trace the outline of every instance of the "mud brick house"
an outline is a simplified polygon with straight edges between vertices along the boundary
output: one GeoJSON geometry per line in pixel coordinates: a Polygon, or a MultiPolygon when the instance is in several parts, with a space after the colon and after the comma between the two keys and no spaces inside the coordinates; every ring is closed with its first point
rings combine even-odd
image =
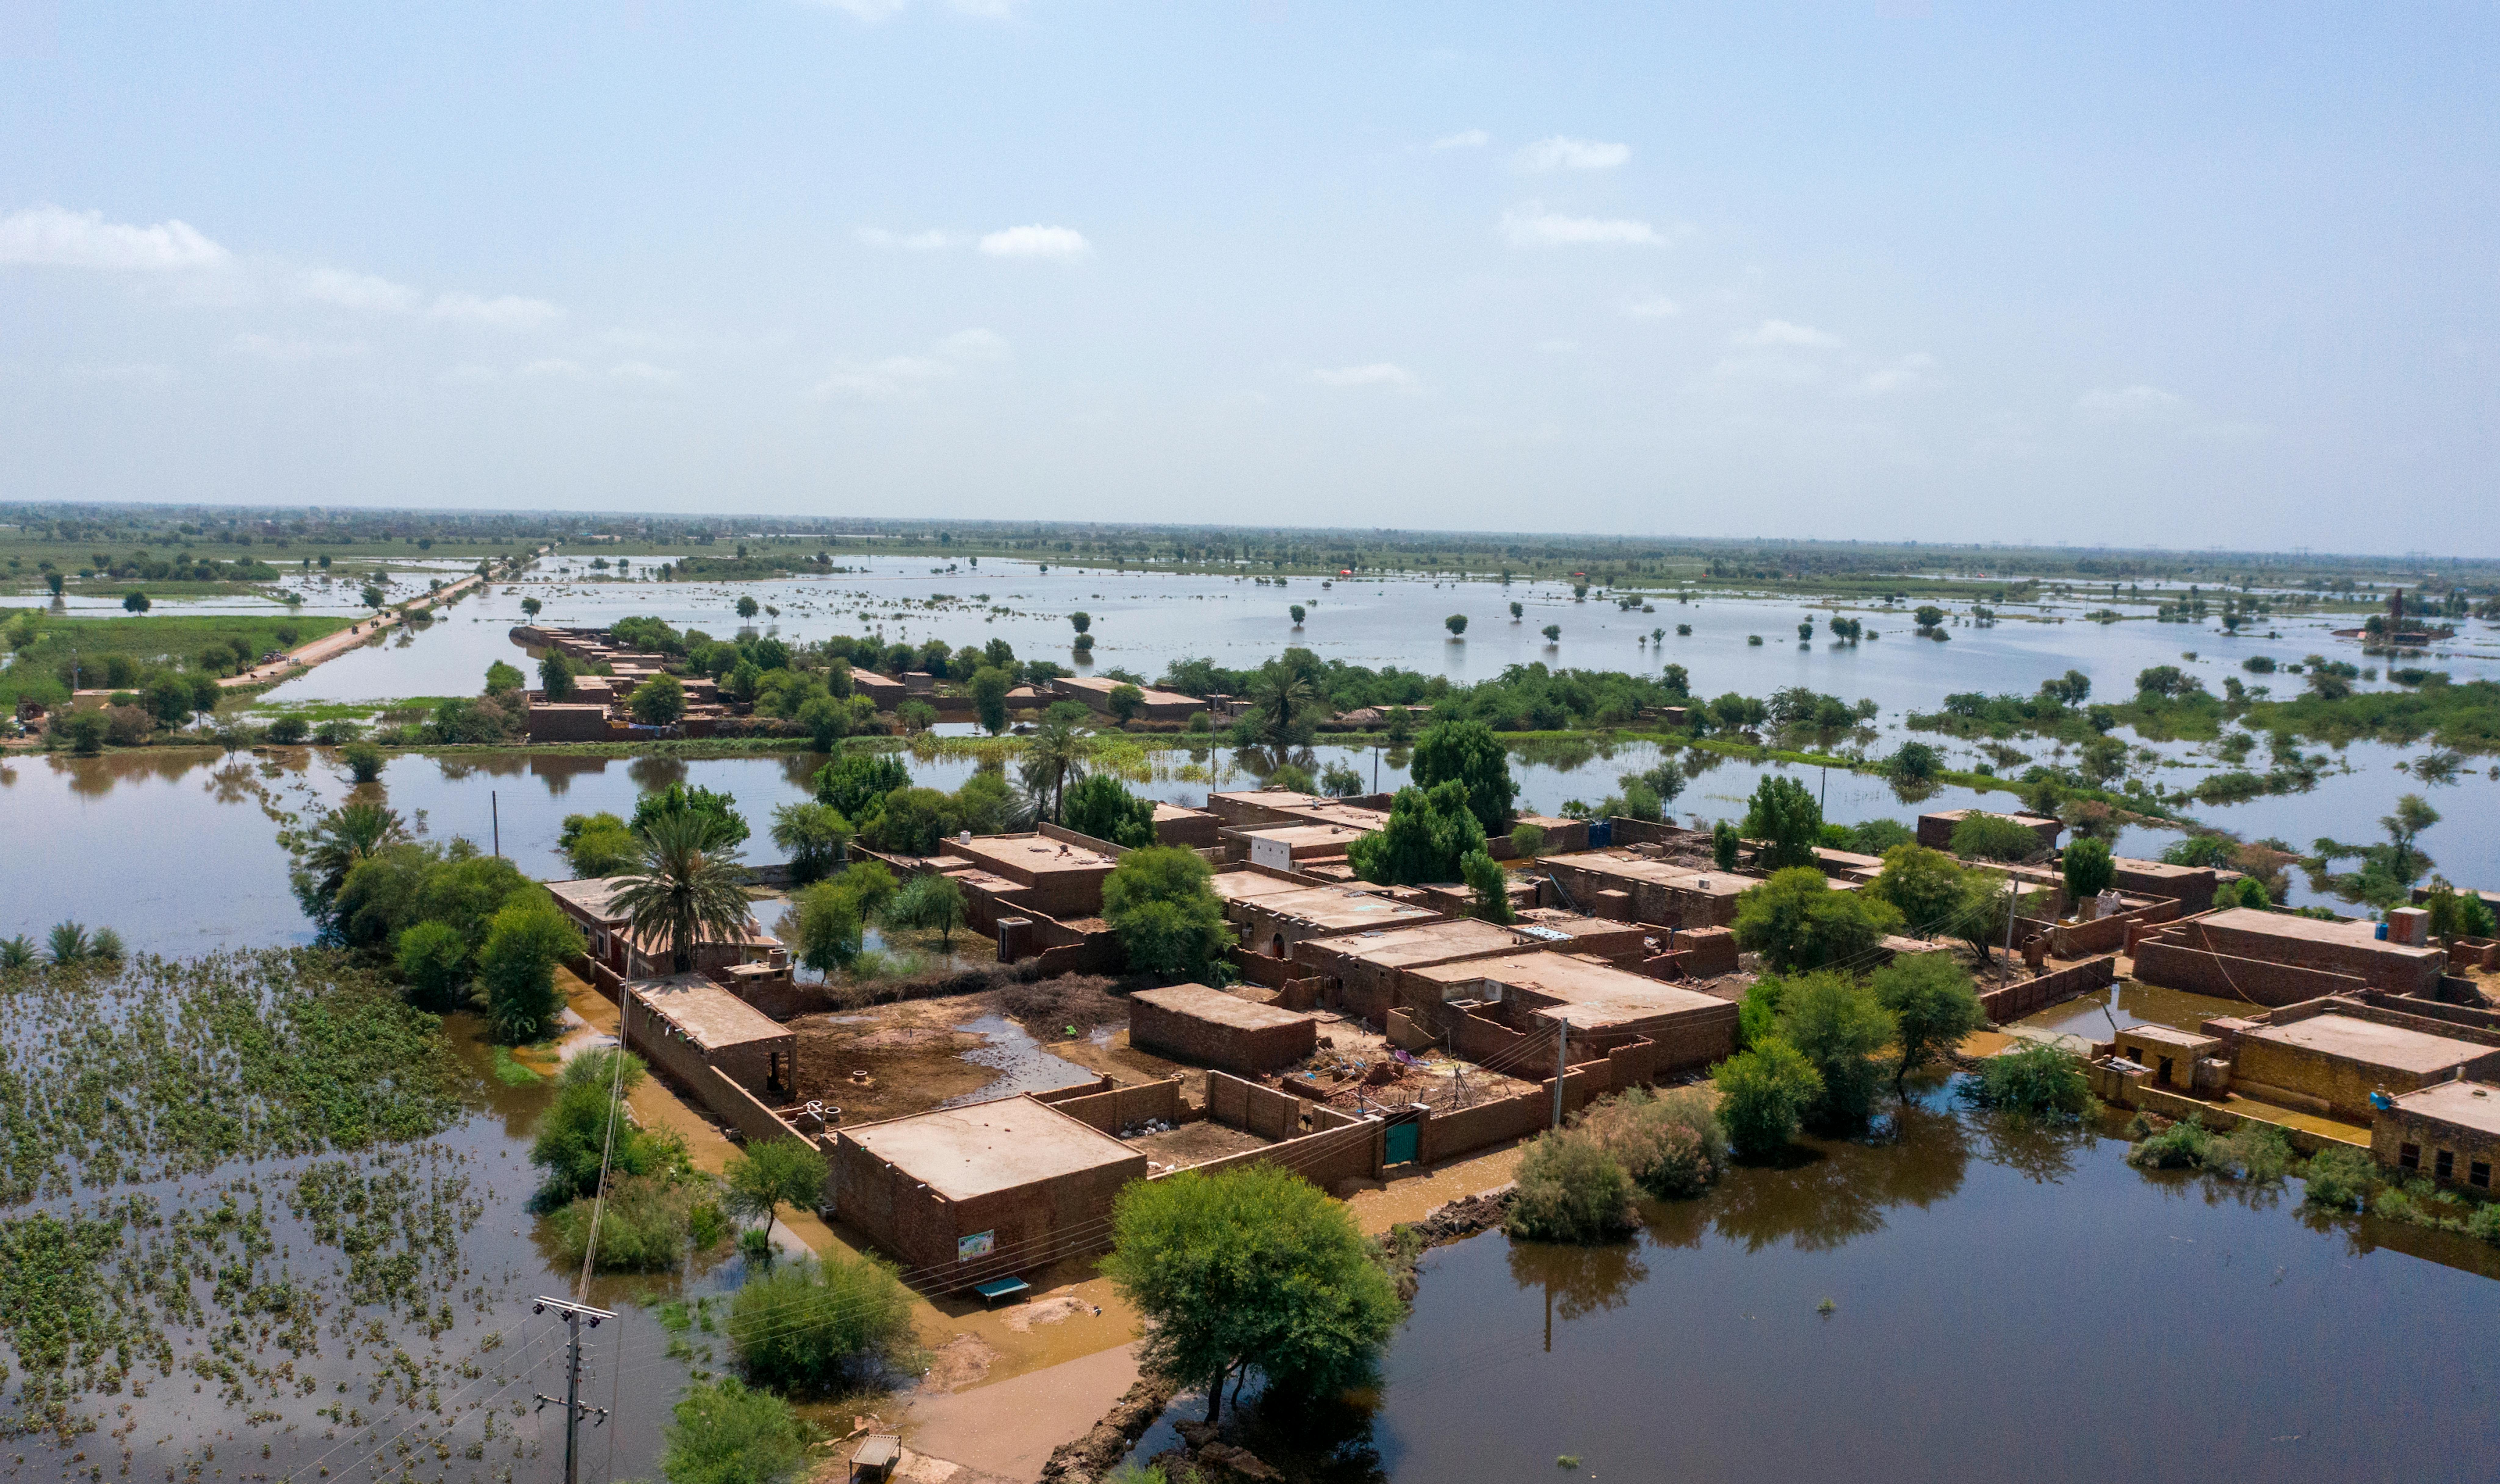
{"type": "Polygon", "coordinates": [[[2500,1164],[2500,1088],[2483,1081],[2449,1081],[2394,1097],[2390,1107],[2377,1111],[2373,1120],[2373,1154],[2384,1164],[2425,1175],[2441,1183],[2486,1193],[2492,1189],[2494,1166],[2500,1164]]]}
{"type": "Polygon", "coordinates": [[[2182,914],[2201,913],[2211,909],[2216,892],[2224,884],[2238,881],[2243,873],[2207,867],[2179,866],[2160,861],[2126,857],[2114,857],[2115,876],[2113,886],[2123,894],[2148,898],[2169,898],[2179,903],[2182,914]]]}
{"type": "MultiPolygon", "coordinates": [[[[1136,718],[1148,722],[1186,722],[1193,715],[1208,710],[1206,701],[1182,694],[1140,686],[1141,699],[1136,718]]],[[[1077,700],[1097,712],[1107,715],[1110,710],[1109,696],[1123,682],[1089,676],[1062,676],[1047,683],[1055,697],[1077,700]]]]}
{"type": "Polygon", "coordinates": [[[1107,1213],[1120,1188],[1148,1175],[1146,1154],[1028,1094],[838,1129],[830,1182],[836,1214],[900,1259],[916,1288],[951,1292],[1109,1245],[1107,1213]]]}
{"type": "Polygon", "coordinates": [[[1153,826],[1157,845],[1196,849],[1208,849],[1217,846],[1221,821],[1206,811],[1157,801],[1154,805],[1153,826]]]}
{"type": "Polygon", "coordinates": [[[1542,857],[1528,871],[1548,876],[1560,889],[1563,905],[1588,916],[1673,927],[1695,928],[1732,925],[1738,896],[1762,881],[1760,877],[1672,863],[1627,850],[1610,850],[1542,857]]]}
{"type": "Polygon", "coordinates": [[[1963,820],[1974,815],[1990,815],[2014,822],[2033,830],[2039,838],[2041,851],[2055,851],[2065,826],[2056,819],[2023,814],[2007,815],[1991,811],[1963,809],[1920,815],[1916,826],[1917,843],[1927,848],[1950,852],[1954,831],[1963,820]]]}
{"type": "Polygon", "coordinates": [[[1215,891],[1226,904],[1226,917],[1235,924],[1244,950],[1285,959],[1294,944],[1309,939],[1440,920],[1440,912],[1395,898],[1375,888],[1286,883],[1286,890],[1267,889],[1278,878],[1243,871],[1224,871],[1214,878],[1215,891]]]}
{"type": "Polygon", "coordinates": [[[2444,950],[2377,939],[2374,923],[2322,920],[2252,908],[2234,908],[2161,924],[2138,939],[2133,952],[2136,978],[2148,984],[2277,1008],[2365,987],[2425,998],[2435,995],[2447,962],[2444,950]]]}
{"type": "Polygon", "coordinates": [[[796,1032],[775,1022],[700,973],[628,981],[622,987],[627,1027],[635,1049],[700,1092],[710,1092],[706,1071],[719,1076],[768,1106],[787,1101],[796,1085],[796,1032]]]}
{"type": "Polygon", "coordinates": [[[1129,1033],[1132,1047],[1177,1060],[1253,1076],[1299,1065],[1316,1049],[1316,1023],[1311,1016],[1282,1010],[1201,984],[1191,984],[1139,991],[1132,995],[1129,1033]]]}
{"type": "MultiPolygon", "coordinates": [[[[612,992],[617,982],[665,976],[673,964],[667,945],[648,941],[633,931],[627,915],[613,900],[627,880],[620,877],[547,882],[544,886],[584,937],[592,966],[591,977],[601,979],[600,987],[612,992]]],[[[695,970],[721,983],[760,984],[789,980],[789,960],[785,946],[749,916],[737,938],[699,942],[694,956],[695,970]]]]}
{"type": "Polygon", "coordinates": [[[1657,1072],[1696,1069],[1733,1054],[1738,1008],[1733,1003],[1576,954],[1529,951],[1500,957],[1454,962],[1414,970],[1414,977],[1438,991],[1438,1003],[1416,1006],[1410,1014],[1427,1032],[1448,1036],[1454,1054],[1508,1069],[1533,1045],[1551,1048],[1559,1029],[1566,1025],[1574,1052],[1602,1051],[1636,1041],[1654,1044],[1657,1072]]]}
{"type": "Polygon", "coordinates": [[[2460,1078],[2485,1081],[2500,1078],[2500,1033],[2490,1013],[2374,994],[2325,997],[2258,1016],[2209,1019],[2203,1028],[2228,1048],[2231,1091],[2264,1101],[2321,1112],[2358,1124],[2373,1121],[2372,1093],[2393,1097],[2460,1078]]]}
{"type": "Polygon", "coordinates": [[[1294,976],[1322,979],[1318,1000],[1378,1025],[1390,1009],[1401,1007],[1400,986],[1409,972],[1435,965],[1509,955],[1526,946],[1521,935],[1508,928],[1470,919],[1454,919],[1303,940],[1293,945],[1289,952],[1294,976]]]}
{"type": "Polygon", "coordinates": [[[970,869],[951,871],[975,906],[970,919],[978,930],[993,931],[1000,916],[1037,914],[1059,919],[1096,917],[1102,910],[1102,884],[1117,866],[1118,856],[1068,830],[1051,833],[1009,834],[946,840],[940,855],[970,862],[970,869]]]}

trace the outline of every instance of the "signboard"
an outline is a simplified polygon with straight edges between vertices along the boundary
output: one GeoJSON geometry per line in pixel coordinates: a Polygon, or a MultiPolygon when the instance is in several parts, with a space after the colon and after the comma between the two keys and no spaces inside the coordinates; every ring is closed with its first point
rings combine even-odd
{"type": "Polygon", "coordinates": [[[963,1262],[989,1255],[995,1248],[995,1229],[958,1237],[958,1261],[963,1262]]]}

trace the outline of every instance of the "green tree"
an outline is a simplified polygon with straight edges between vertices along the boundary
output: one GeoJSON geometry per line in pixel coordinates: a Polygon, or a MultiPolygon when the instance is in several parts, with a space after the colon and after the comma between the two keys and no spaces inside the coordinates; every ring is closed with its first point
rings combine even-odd
{"type": "Polygon", "coordinates": [[[673,675],[659,674],[644,682],[633,691],[628,699],[629,711],[636,722],[648,726],[672,726],[684,716],[686,705],[683,685],[673,675]]]}
{"type": "Polygon", "coordinates": [[[542,1210],[556,1209],[597,1190],[604,1165],[613,1176],[668,1176],[684,1164],[683,1146],[665,1136],[637,1127],[629,1116],[616,1115],[617,1108],[641,1081],[645,1070],[639,1056],[611,1048],[595,1048],[581,1051],[564,1064],[554,1098],[534,1132],[530,1162],[546,1173],[532,1204],[542,1210]]]}
{"type": "Polygon", "coordinates": [[[640,857],[640,845],[624,819],[606,811],[588,815],[575,814],[563,818],[558,844],[576,876],[584,879],[611,877],[632,867],[640,857]]]}
{"type": "Polygon", "coordinates": [[[1714,822],[1712,833],[1712,847],[1714,867],[1723,871],[1734,871],[1738,867],[1742,837],[1738,829],[1725,819],[1714,822]]]}
{"type": "Polygon", "coordinates": [[[1136,686],[1123,683],[1114,686],[1105,697],[1106,710],[1114,722],[1123,726],[1135,719],[1144,704],[1142,691],[1136,686]]]}
{"type": "Polygon", "coordinates": [[[1078,610],[1069,615],[1069,621],[1075,632],[1081,635],[1089,632],[1092,621],[1090,614],[1082,610],[1078,610]]]}
{"type": "Polygon", "coordinates": [[[469,970],[470,945],[458,928],[449,922],[425,921],[409,926],[401,935],[394,954],[397,971],[409,987],[412,1003],[438,1013],[454,1008],[469,970]]]}
{"type": "Polygon", "coordinates": [[[1562,633],[1562,629],[1559,624],[1548,624],[1541,631],[1550,646],[1558,644],[1562,633]]]}
{"type": "Polygon", "coordinates": [[[966,898],[962,887],[952,875],[938,871],[924,871],[905,880],[883,909],[886,921],[909,929],[940,931],[942,950],[951,950],[951,934],[966,922],[966,898]]]}
{"type": "Polygon", "coordinates": [[[1892,1016],[1899,1058],[1895,1081],[1896,1091],[1904,1087],[1906,1077],[1939,1054],[1946,1053],[1987,1022],[1969,974],[1943,952],[1898,955],[1870,978],[1877,1002],[1892,1016]]]}
{"type": "Polygon", "coordinates": [[[1872,1057],[1893,1039],[1894,1021],[1870,989],[1842,973],[1826,970],[1788,982],[1779,995],[1781,1037],[1813,1063],[1824,1089],[1808,1116],[1814,1123],[1835,1130],[1854,1129],[1866,1123],[1879,1075],[1872,1057]]]}
{"type": "Polygon", "coordinates": [[[861,821],[890,792],[912,786],[909,772],[901,760],[888,753],[847,752],[830,761],[815,776],[814,785],[817,798],[853,822],[861,821]]]}
{"type": "Polygon", "coordinates": [[[1400,789],[1393,798],[1389,817],[1381,830],[1355,838],[1348,847],[1349,863],[1361,878],[1383,885],[1444,883],[1461,879],[1461,863],[1467,855],[1485,853],[1486,835],[1470,806],[1465,785],[1457,779],[1445,779],[1428,788],[1410,786],[1400,789]]]}
{"type": "Polygon", "coordinates": [[[1808,866],[1782,869],[1739,896],[1733,933],[1740,948],[1760,953],[1774,972],[1791,973],[1862,961],[1884,935],[1900,926],[1900,915],[1889,905],[1860,891],[1833,891],[1821,872],[1808,866]]]}
{"type": "Polygon", "coordinates": [[[1127,1185],[1114,1204],[1114,1249],[1101,1267],[1149,1323],[1139,1357],[1142,1367],[1205,1390],[1209,1424],[1218,1422],[1226,1385],[1239,1375],[1258,1374],[1272,1393],[1326,1395],[1367,1375],[1403,1314],[1394,1282],[1368,1250],[1349,1212],[1297,1175],[1264,1163],[1209,1175],[1193,1172],[1127,1185]]]}
{"type": "Polygon", "coordinates": [[[1467,805],[1484,832],[1499,830],[1511,815],[1517,789],[1507,767],[1507,751],[1486,723],[1457,721],[1439,723],[1428,728],[1417,741],[1410,775],[1415,785],[1428,790],[1444,782],[1457,782],[1464,788],[1467,805]]]}
{"type": "Polygon", "coordinates": [[[1924,937],[1931,936],[1966,907],[1968,872],[1948,855],[1913,844],[1901,844],[1884,853],[1884,863],[1876,881],[1862,889],[1896,910],[1909,931],[1924,937]]]}
{"type": "Polygon", "coordinates": [[[133,590],[125,595],[121,604],[126,611],[135,614],[145,613],[151,607],[151,600],[144,592],[133,590]]]}
{"type": "Polygon", "coordinates": [[[1155,844],[1153,802],[1135,797],[1121,780],[1108,774],[1092,774],[1067,791],[1064,823],[1075,832],[1127,848],[1139,848],[1155,844]]]}
{"type": "Polygon", "coordinates": [[[829,805],[813,801],[800,801],[776,807],[770,834],[773,844],[789,855],[790,880],[793,887],[803,887],[826,877],[839,863],[855,831],[849,821],[829,805]]]}
{"type": "Polygon", "coordinates": [[[809,734],[813,747],[820,752],[832,752],[843,738],[868,732],[876,727],[874,704],[868,697],[860,695],[811,695],[799,705],[792,719],[809,734]]]}
{"type": "Polygon", "coordinates": [[[638,831],[642,850],[637,872],[623,877],[612,903],[626,914],[632,930],[645,941],[668,944],[674,975],[693,972],[695,948],[702,942],[735,942],[742,938],[748,914],[744,871],[736,861],[736,847],[715,845],[712,823],[704,815],[688,811],[663,814],[638,831]]]}
{"type": "Polygon", "coordinates": [[[2076,841],[2063,852],[2061,865],[2067,894],[2070,900],[2079,904],[2093,898],[2114,885],[2117,871],[2109,844],[2099,839],[2087,837],[2076,841]]]}
{"type": "Polygon", "coordinates": [[[693,1382],[673,1408],[673,1422],[665,1429],[661,1469],[670,1484],[782,1484],[806,1468],[808,1429],[787,1402],[768,1391],[750,1389],[735,1378],[693,1382]]]}
{"type": "Polygon", "coordinates": [[[71,712],[54,726],[52,732],[70,743],[73,754],[82,757],[100,756],[110,731],[110,721],[100,709],[84,709],[71,712]]]}
{"type": "Polygon", "coordinates": [[[2388,835],[2393,856],[2392,874],[2399,883],[2410,885],[2427,865],[2427,860],[2415,864],[2415,843],[2419,835],[2440,822],[2441,815],[2418,793],[2408,793],[2400,796],[2393,812],[2380,821],[2388,835]]]}
{"type": "Polygon", "coordinates": [[[486,694],[499,695],[521,690],[526,682],[526,677],[518,667],[501,660],[491,662],[486,672],[484,689],[486,694]]]}
{"type": "Polygon", "coordinates": [[[862,837],[872,847],[897,854],[924,856],[938,853],[945,837],[960,828],[960,816],[952,797],[937,790],[920,786],[895,790],[861,824],[862,837]]]}
{"type": "Polygon", "coordinates": [[[2045,852],[2042,837],[2030,827],[2010,817],[1988,812],[1972,811],[1957,823],[1950,842],[1953,853],[1966,858],[2020,863],[2045,852]]]}
{"type": "Polygon", "coordinates": [[[581,935],[543,887],[505,907],[493,917],[478,955],[477,978],[486,1002],[486,1017],[495,1037],[509,1045],[534,1040],[550,1031],[564,1004],[553,981],[556,964],[586,952],[581,935]]]}
{"type": "Polygon", "coordinates": [[[369,582],[360,589],[360,600],[365,607],[378,611],[386,607],[386,598],[382,587],[369,582]]]}
{"type": "Polygon", "coordinates": [[[352,781],[357,784],[369,784],[378,781],[385,764],[386,758],[380,748],[370,742],[352,741],[341,746],[339,757],[349,770],[352,781]]]}
{"type": "Polygon", "coordinates": [[[1463,614],[1453,614],[1444,619],[1444,625],[1453,639],[1462,639],[1468,624],[1467,616],[1463,614]]]}
{"type": "Polygon", "coordinates": [[[520,606],[526,617],[534,621],[543,609],[543,603],[541,599],[534,597],[526,597],[521,600],[520,606]]]}
{"type": "Polygon", "coordinates": [[[825,1205],[828,1163],[823,1152],[801,1138],[783,1138],[749,1145],[744,1154],[728,1160],[723,1171],[723,1205],[732,1214],[750,1220],[761,1218],[768,1240],[779,1206],[785,1203],[802,1210],[815,1210],[825,1205]]]}
{"type": "Polygon", "coordinates": [[[1293,604],[1288,606],[1293,625],[1297,628],[1301,627],[1306,616],[1304,606],[1300,604],[1293,604]]]}
{"type": "Polygon", "coordinates": [[[1516,1190],[1505,1210],[1504,1229],[1515,1240],[1591,1245],[1622,1241],[1637,1226],[1634,1182],[1623,1165],[1585,1127],[1543,1132],[1529,1143],[1517,1172],[1516,1190]]]}
{"type": "Polygon", "coordinates": [[[760,610],[760,606],[755,598],[750,595],[740,595],[735,605],[735,611],[741,620],[752,620],[760,610]]]}
{"type": "Polygon", "coordinates": [[[1460,873],[1473,896],[1473,917],[1498,924],[1511,922],[1516,918],[1509,901],[1508,877],[1502,866],[1486,852],[1476,851],[1464,855],[1460,861],[1460,873]]]}
{"type": "Polygon", "coordinates": [[[1316,692],[1310,681],[1291,670],[1278,668],[1260,677],[1250,690],[1251,717],[1258,731],[1268,743],[1281,746],[1295,743],[1306,734],[1310,726],[1306,713],[1316,705],[1316,692]]]}
{"type": "Polygon", "coordinates": [[[1814,867],[1823,832],[1822,811],[1812,791],[1793,779],[1775,775],[1762,778],[1754,791],[1741,831],[1744,837],[1764,843],[1757,863],[1759,869],[1776,870],[1792,867],[1814,867]]]}
{"type": "Polygon", "coordinates": [[[324,815],[303,838],[291,875],[293,887],[308,916],[325,923],[334,923],[333,910],[348,873],[359,863],[377,855],[387,847],[411,839],[400,815],[379,803],[352,800],[324,815]]]}
{"type": "Polygon", "coordinates": [[[1508,603],[1509,613],[1514,623],[1518,622],[1524,617],[1524,603],[1515,600],[1508,603]]]}
{"type": "Polygon", "coordinates": [[[1084,763],[1092,744],[1079,729],[1082,708],[1067,701],[1052,705],[1028,738],[1018,765],[1019,777],[1042,815],[1056,822],[1062,821],[1069,785],[1084,777],[1084,763]]]}
{"type": "Polygon", "coordinates": [[[637,832],[646,831],[657,819],[690,814],[704,822],[707,846],[716,850],[739,846],[750,837],[750,827],[737,809],[734,794],[673,782],[666,790],[640,794],[630,826],[637,832]]]}
{"type": "Polygon", "coordinates": [[[1823,1097],[1822,1080],[1811,1061],[1784,1040],[1770,1036],[1712,1069],[1721,1099],[1718,1115],[1736,1153],[1759,1160],[1776,1153],[1793,1139],[1807,1113],[1823,1097]]]}
{"type": "Polygon", "coordinates": [[[1004,670],[996,666],[984,666],[973,673],[970,686],[978,723],[994,737],[1006,729],[1009,718],[1007,696],[1013,686],[1012,677],[1004,670]]]}
{"type": "Polygon", "coordinates": [[[1211,887],[1212,869],[1194,851],[1172,847],[1150,847],[1128,852],[1104,881],[1102,917],[1121,937],[1132,970],[1201,980],[1211,977],[1218,957],[1233,946],[1235,937],[1224,919],[1222,904],[1211,887]]]}
{"type": "Polygon", "coordinates": [[[1985,1059],[1975,1080],[1966,1086],[1965,1095],[1980,1106],[2035,1117],[2080,1117],[2096,1105],[2090,1093],[2089,1078],[2081,1059],[2060,1048],[2043,1043],[2028,1043],[1985,1059]]]}
{"type": "Polygon", "coordinates": [[[938,714],[934,706],[919,697],[910,697],[896,707],[896,717],[906,732],[917,734],[926,731],[937,724],[938,714]]]}
{"type": "Polygon", "coordinates": [[[819,1396],[878,1378],[879,1371],[912,1367],[913,1300],[891,1268],[872,1258],[776,1263],[769,1274],[748,1279],[733,1300],[725,1328],[740,1368],[752,1381],[819,1396]]]}

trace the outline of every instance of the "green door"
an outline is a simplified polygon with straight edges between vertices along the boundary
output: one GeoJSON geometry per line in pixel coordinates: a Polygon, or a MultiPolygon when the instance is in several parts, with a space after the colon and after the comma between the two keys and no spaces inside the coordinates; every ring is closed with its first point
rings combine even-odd
{"type": "Polygon", "coordinates": [[[1421,1125],[1419,1120],[1390,1125],[1386,1130],[1386,1148],[1385,1163],[1392,1165],[1413,1162],[1418,1158],[1421,1125]]]}

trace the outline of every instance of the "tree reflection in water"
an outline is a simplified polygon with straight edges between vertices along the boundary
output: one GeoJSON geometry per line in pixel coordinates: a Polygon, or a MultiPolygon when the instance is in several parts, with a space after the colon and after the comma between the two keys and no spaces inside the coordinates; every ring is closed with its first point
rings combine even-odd
{"type": "Polygon", "coordinates": [[[1636,1241],[1602,1245],[1583,1246],[1512,1242],[1506,1253],[1512,1280],[1522,1289],[1543,1288],[1546,1312],[1545,1349],[1552,1349],[1552,1325],[1557,1318],[1568,1322],[1593,1313],[1619,1308],[1628,1302],[1631,1290],[1650,1276],[1636,1241]]]}
{"type": "Polygon", "coordinates": [[[1696,1246],[1705,1228],[1753,1251],[1785,1242],[1801,1250],[1828,1250],[1884,1229],[1886,1209],[1905,1205],[1925,1208],[1952,1196],[1962,1184],[1970,1153],[1967,1128],[1957,1114],[1913,1102],[1899,1108],[1879,1142],[1801,1142],[1782,1164],[1737,1168],[1704,1200],[1653,1208],[1652,1239],[1665,1245],[1696,1246]]]}

